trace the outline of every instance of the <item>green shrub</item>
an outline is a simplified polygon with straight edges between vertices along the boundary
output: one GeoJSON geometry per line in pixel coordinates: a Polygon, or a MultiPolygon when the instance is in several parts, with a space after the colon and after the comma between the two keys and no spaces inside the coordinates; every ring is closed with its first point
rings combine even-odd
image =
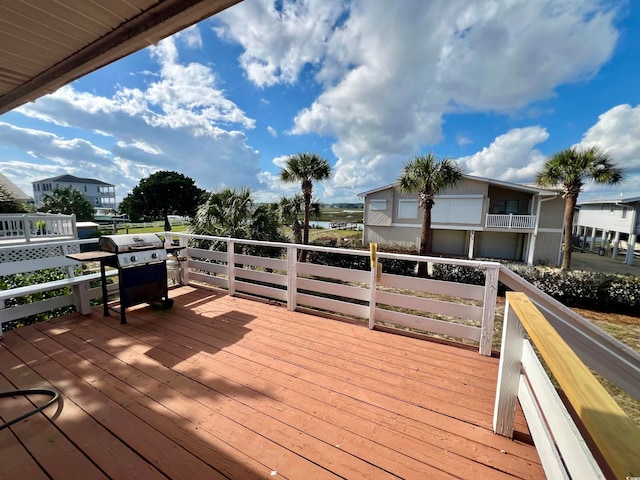
{"type": "MultiPolygon", "coordinates": [[[[46,269],[40,271],[23,274],[10,275],[0,276],[0,290],[5,290],[62,279],[67,277],[66,269],[46,269]]],[[[17,320],[3,323],[3,331],[7,331],[27,325],[29,325],[52,318],[69,314],[75,312],[75,306],[69,306],[41,313],[17,320]]],[[[5,300],[4,303],[6,308],[24,304],[32,303],[59,296],[71,293],[71,286],[57,289],[41,292],[5,300]]]]}

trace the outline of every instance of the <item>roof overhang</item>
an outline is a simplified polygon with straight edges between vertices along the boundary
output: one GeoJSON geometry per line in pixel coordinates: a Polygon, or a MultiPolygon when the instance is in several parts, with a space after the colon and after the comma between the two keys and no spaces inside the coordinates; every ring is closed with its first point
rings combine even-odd
{"type": "MultiPolygon", "coordinates": [[[[464,179],[477,181],[513,190],[525,192],[541,196],[545,196],[554,197],[558,196],[560,192],[526,185],[513,183],[482,177],[464,174],[464,179]]],[[[390,184],[357,194],[358,197],[363,198],[371,194],[377,193],[389,189],[394,188],[396,184],[390,184]]]]}
{"type": "Polygon", "coordinates": [[[26,2],[11,0],[0,0],[0,114],[32,101],[108,64],[137,51],[240,2],[241,0],[101,0],[33,0],[26,2]]]}

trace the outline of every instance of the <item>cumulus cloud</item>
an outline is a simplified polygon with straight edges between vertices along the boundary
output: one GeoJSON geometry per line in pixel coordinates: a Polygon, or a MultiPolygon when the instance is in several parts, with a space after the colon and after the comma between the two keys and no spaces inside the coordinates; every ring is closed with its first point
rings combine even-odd
{"type": "MultiPolygon", "coordinates": [[[[513,114],[535,101],[553,96],[555,88],[561,85],[590,79],[612,55],[618,36],[613,20],[616,12],[600,0],[544,0],[532,2],[526,0],[485,2],[355,0],[348,2],[328,2],[256,0],[242,3],[219,16],[224,25],[216,30],[219,35],[242,46],[241,64],[248,78],[260,87],[294,83],[303,75],[313,74],[322,91],[309,105],[298,112],[290,133],[323,135],[336,138],[332,150],[339,160],[336,166],[336,185],[371,186],[368,182],[396,175],[398,161],[442,140],[442,123],[444,114],[480,111],[494,111],[513,114]],[[363,174],[363,166],[385,169],[375,174],[363,174]]],[[[518,179],[529,174],[525,167],[521,171],[513,170],[507,176],[518,179]]]]}
{"type": "MultiPolygon", "coordinates": [[[[244,130],[254,128],[255,121],[247,116],[236,104],[226,98],[225,93],[217,85],[217,78],[210,68],[198,63],[181,64],[174,36],[150,49],[150,54],[160,65],[159,75],[145,89],[122,86],[111,97],[78,91],[72,86],[66,86],[54,93],[17,109],[24,115],[58,125],[100,134],[108,148],[100,148],[86,140],[53,138],[47,133],[34,131],[13,133],[5,126],[0,126],[0,142],[24,150],[32,150],[35,156],[60,162],[80,176],[102,178],[107,171],[113,179],[108,181],[123,186],[116,192],[121,198],[144,176],[159,169],[178,170],[195,179],[202,188],[215,189],[225,185],[257,186],[258,152],[248,146],[244,130]]],[[[193,44],[197,29],[179,34],[178,38],[193,44]]]]}
{"type": "MultiPolygon", "coordinates": [[[[610,155],[617,165],[625,170],[626,179],[616,190],[626,196],[640,196],[640,140],[640,105],[632,106],[628,104],[623,104],[612,108],[598,117],[598,122],[585,133],[577,147],[585,147],[598,146],[605,152],[610,155]]],[[[590,198],[611,195],[611,188],[589,184],[584,188],[590,198]]]]}
{"type": "Polygon", "coordinates": [[[475,154],[457,159],[460,164],[465,167],[468,174],[517,183],[533,181],[537,172],[542,169],[546,158],[535,146],[546,141],[549,136],[545,128],[534,126],[536,127],[517,128],[497,137],[491,144],[475,154]]]}
{"type": "Polygon", "coordinates": [[[241,45],[245,49],[240,58],[240,62],[248,78],[259,87],[271,86],[280,83],[290,84],[295,82],[303,68],[308,64],[317,64],[326,52],[328,39],[336,22],[344,10],[343,0],[325,0],[321,1],[305,0],[276,2],[267,0],[259,0],[242,3],[217,15],[224,25],[215,27],[215,31],[223,38],[241,45]]]}
{"type": "Polygon", "coordinates": [[[277,138],[278,136],[278,131],[274,128],[271,126],[267,126],[267,130],[269,133],[273,138],[277,138]]]}

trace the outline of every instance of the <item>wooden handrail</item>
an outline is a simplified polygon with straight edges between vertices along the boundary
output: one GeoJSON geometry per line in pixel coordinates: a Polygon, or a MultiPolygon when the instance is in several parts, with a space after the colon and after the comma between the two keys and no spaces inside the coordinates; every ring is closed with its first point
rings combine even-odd
{"type": "Polygon", "coordinates": [[[551,370],[561,388],[608,464],[617,478],[640,477],[640,429],[627,417],[625,413],[568,345],[523,292],[506,292],[507,299],[532,341],[551,370]]]}

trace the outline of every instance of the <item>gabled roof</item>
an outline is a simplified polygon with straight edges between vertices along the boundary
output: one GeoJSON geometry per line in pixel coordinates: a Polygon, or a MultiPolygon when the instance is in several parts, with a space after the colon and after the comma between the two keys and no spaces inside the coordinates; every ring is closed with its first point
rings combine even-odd
{"type": "Polygon", "coordinates": [[[4,187],[16,200],[24,202],[27,201],[32,201],[32,198],[24,192],[10,180],[4,175],[0,172],[0,185],[4,187]]]}
{"type": "MultiPolygon", "coordinates": [[[[552,190],[524,184],[519,184],[481,177],[469,175],[464,175],[464,179],[487,183],[493,185],[511,189],[514,190],[528,192],[533,194],[537,194],[541,196],[557,196],[559,192],[552,190]]],[[[395,182],[384,186],[357,194],[361,198],[371,194],[375,193],[395,187],[395,182]]]]}
{"type": "Polygon", "coordinates": [[[31,183],[53,182],[72,183],[94,184],[108,186],[112,186],[114,185],[95,179],[77,177],[69,174],[65,174],[59,176],[43,179],[31,183]]]}
{"type": "Polygon", "coordinates": [[[26,1],[0,0],[0,114],[54,91],[76,79],[143,48],[156,43],[164,38],[215,14],[242,0],[32,0],[26,1]]]}

